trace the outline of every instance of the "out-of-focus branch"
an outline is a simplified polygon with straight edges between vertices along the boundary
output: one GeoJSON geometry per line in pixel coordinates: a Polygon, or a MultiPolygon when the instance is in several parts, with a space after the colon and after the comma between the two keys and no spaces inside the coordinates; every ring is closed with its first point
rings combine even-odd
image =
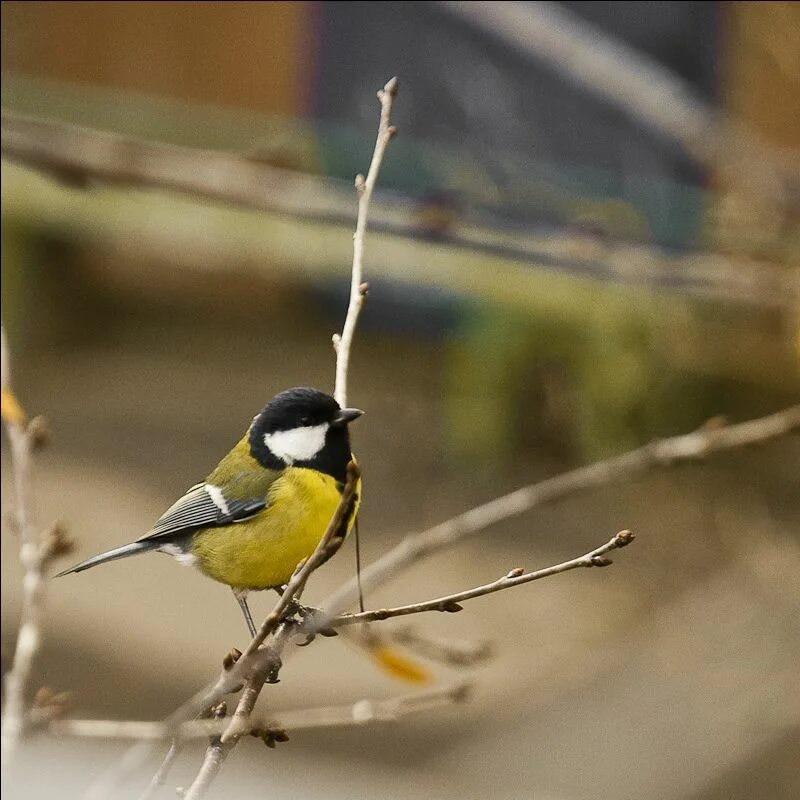
{"type": "Polygon", "coordinates": [[[491,642],[487,640],[461,640],[439,637],[426,632],[421,632],[411,625],[405,625],[395,628],[386,634],[380,633],[381,640],[385,639],[400,644],[420,656],[455,667],[470,667],[488,660],[494,656],[494,648],[491,642]]]}
{"type": "Polygon", "coordinates": [[[800,197],[800,170],[794,157],[771,149],[752,132],[726,118],[723,112],[707,106],[682,79],[631,46],[613,38],[559,4],[548,2],[531,3],[511,2],[492,4],[436,0],[439,7],[493,35],[525,56],[543,60],[570,80],[607,99],[648,126],[677,141],[701,163],[714,168],[722,166],[741,177],[750,188],[783,204],[796,206],[800,197]]]}
{"type": "Polygon", "coordinates": [[[15,491],[13,525],[19,540],[19,559],[23,572],[21,617],[12,664],[5,677],[5,704],[0,732],[0,758],[4,770],[9,766],[26,723],[25,696],[34,660],[40,648],[46,568],[52,559],[70,550],[71,544],[60,526],[55,525],[43,534],[38,533],[32,518],[32,502],[31,461],[33,449],[46,440],[47,432],[46,423],[41,416],[28,421],[11,388],[10,370],[10,357],[4,328],[0,334],[1,341],[3,420],[9,440],[15,491]]]}
{"type": "Polygon", "coordinates": [[[251,208],[264,209],[305,218],[327,218],[330,214],[344,222],[351,220],[351,215],[343,215],[341,209],[345,186],[344,182],[278,168],[230,153],[168,144],[70,124],[2,111],[2,158],[41,171],[69,185],[84,188],[99,185],[126,186],[167,190],[251,208]]]}
{"type": "MultiPolygon", "coordinates": [[[[351,226],[354,215],[347,210],[348,185],[341,180],[283,170],[228,153],[165,144],[50,120],[38,119],[2,111],[2,158],[37,170],[75,186],[112,185],[159,189],[304,219],[345,226],[351,226]]],[[[643,285],[681,294],[767,308],[782,308],[797,291],[796,281],[756,255],[746,258],[711,252],[678,253],[653,246],[601,240],[584,233],[579,236],[492,228],[467,215],[438,236],[438,244],[523,263],[541,265],[584,276],[588,273],[626,285],[643,285]]],[[[370,229],[396,237],[420,239],[419,204],[414,198],[393,196],[390,202],[370,204],[370,229]]],[[[428,265],[425,272],[416,272],[411,264],[409,276],[418,280],[446,282],[466,294],[481,293],[472,277],[447,271],[438,277],[428,265]]]]}
{"type": "MultiPolygon", "coordinates": [[[[470,688],[468,683],[459,683],[445,688],[409,694],[378,701],[364,699],[350,705],[331,706],[282,712],[270,717],[253,717],[249,719],[246,733],[261,737],[267,737],[286,732],[333,727],[356,726],[380,722],[394,721],[406,715],[428,711],[462,701],[470,688]]],[[[108,739],[162,740],[172,736],[176,733],[163,723],[141,721],[96,720],[60,720],[51,724],[50,729],[55,735],[108,739]]],[[[189,721],[178,728],[177,733],[181,740],[218,736],[224,732],[227,721],[223,719],[189,721]]]]}
{"type": "MultiPolygon", "coordinates": [[[[409,535],[398,545],[362,571],[361,580],[363,588],[372,588],[397,575],[415,562],[501,521],[578,492],[642,473],[654,468],[670,466],[680,462],[700,461],[716,453],[765,442],[785,435],[800,428],[800,406],[794,406],[768,416],[733,425],[708,424],[691,433],[655,441],[633,451],[568,472],[522,488],[478,506],[422,532],[409,535]]],[[[331,615],[337,613],[351,603],[356,593],[355,581],[350,580],[328,598],[324,606],[331,615]]]]}
{"type": "Polygon", "coordinates": [[[461,602],[579,568],[599,567],[608,566],[613,562],[605,555],[610,551],[624,547],[633,541],[634,537],[630,531],[622,531],[605,544],[580,557],[556,565],[531,572],[526,572],[521,568],[516,568],[504,576],[488,584],[437,598],[433,600],[396,607],[379,609],[352,614],[341,615],[328,621],[328,625],[333,628],[367,622],[380,621],[396,617],[433,611],[454,613],[462,610],[461,602]]]}
{"type": "Polygon", "coordinates": [[[336,353],[336,371],[334,397],[342,408],[347,405],[347,378],[352,341],[360,314],[368,291],[368,285],[362,282],[363,276],[363,254],[370,203],[386,149],[397,129],[391,125],[391,113],[393,101],[397,93],[398,83],[397,78],[393,76],[377,94],[381,107],[379,124],[375,147],[366,179],[360,174],[356,176],[355,183],[359,198],[358,203],[358,213],[354,240],[350,298],[342,333],[334,335],[333,342],[336,353]]]}
{"type": "MultiPolygon", "coordinates": [[[[174,763],[181,751],[182,747],[181,741],[173,736],[172,741],[168,750],[163,759],[161,764],[148,785],[139,797],[139,800],[149,800],[158,790],[162,786],[166,783],[166,778],[174,763]]],[[[134,738],[143,739],[148,738],[145,736],[134,738]]]]}

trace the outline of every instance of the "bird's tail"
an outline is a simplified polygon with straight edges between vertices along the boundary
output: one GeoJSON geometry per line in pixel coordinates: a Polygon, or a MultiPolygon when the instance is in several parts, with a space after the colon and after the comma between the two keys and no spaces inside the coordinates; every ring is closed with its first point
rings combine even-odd
{"type": "Polygon", "coordinates": [[[149,541],[141,541],[122,546],[96,555],[77,564],[57,574],[53,577],[60,577],[72,573],[76,573],[98,565],[127,557],[158,548],[160,543],[149,541]]]}

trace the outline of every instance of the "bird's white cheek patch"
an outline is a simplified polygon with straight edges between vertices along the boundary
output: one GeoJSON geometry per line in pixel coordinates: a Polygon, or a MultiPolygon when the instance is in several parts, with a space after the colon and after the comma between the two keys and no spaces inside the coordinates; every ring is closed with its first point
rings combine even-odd
{"type": "Polygon", "coordinates": [[[311,460],[325,445],[325,440],[329,425],[325,423],[320,425],[296,428],[291,430],[279,431],[264,435],[264,443],[274,455],[288,464],[298,461],[311,460]]]}

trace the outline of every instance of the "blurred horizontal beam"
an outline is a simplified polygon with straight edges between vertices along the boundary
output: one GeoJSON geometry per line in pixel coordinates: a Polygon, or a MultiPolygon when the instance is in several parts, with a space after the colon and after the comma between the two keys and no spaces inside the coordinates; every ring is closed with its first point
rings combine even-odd
{"type": "MultiPolygon", "coordinates": [[[[376,196],[371,230],[395,240],[413,240],[413,252],[400,245],[406,261],[376,255],[373,273],[410,282],[432,283],[488,298],[512,300],[500,287],[501,270],[490,277],[497,290],[485,295],[485,282],[470,274],[465,262],[480,261],[495,267],[499,261],[513,271],[517,303],[539,290],[540,269],[581,279],[737,303],[755,307],[784,308],[797,289],[787,271],[752,259],[705,252],[680,253],[646,245],[600,240],[584,234],[551,234],[521,229],[501,230],[484,226],[469,218],[455,219],[447,230],[432,237],[420,220],[420,202],[406,196],[382,192],[376,196]],[[418,267],[423,251],[433,250],[460,262],[442,271],[418,267]],[[520,279],[530,286],[518,295],[520,279]]],[[[97,189],[114,186],[174,192],[221,204],[266,211],[281,217],[349,228],[354,227],[357,195],[348,182],[276,168],[241,156],[220,151],[173,145],[6,111],[2,111],[2,158],[40,172],[70,188],[97,189]]],[[[12,200],[14,174],[10,185],[4,180],[5,200],[12,200]]],[[[329,250],[324,256],[338,269],[336,258],[329,250]]],[[[16,214],[15,209],[5,202],[4,214],[16,214]]]]}
{"type": "Polygon", "coordinates": [[[355,219],[355,192],[338,181],[277,168],[230,153],[181,146],[123,136],[119,134],[2,111],[2,157],[44,172],[68,186],[87,189],[97,184],[162,189],[247,207],[287,213],[293,216],[317,219],[331,216],[350,225],[355,219]],[[353,207],[351,214],[344,211],[349,203],[353,207]]]}

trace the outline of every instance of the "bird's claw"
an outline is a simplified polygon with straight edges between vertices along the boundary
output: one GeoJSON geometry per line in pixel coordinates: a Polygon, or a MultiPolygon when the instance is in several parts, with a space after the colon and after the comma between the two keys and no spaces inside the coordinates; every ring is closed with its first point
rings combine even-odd
{"type": "Polygon", "coordinates": [[[287,610],[289,616],[299,616],[302,621],[306,621],[311,618],[316,614],[320,613],[320,609],[314,607],[302,605],[296,601],[292,601],[287,610]]]}

